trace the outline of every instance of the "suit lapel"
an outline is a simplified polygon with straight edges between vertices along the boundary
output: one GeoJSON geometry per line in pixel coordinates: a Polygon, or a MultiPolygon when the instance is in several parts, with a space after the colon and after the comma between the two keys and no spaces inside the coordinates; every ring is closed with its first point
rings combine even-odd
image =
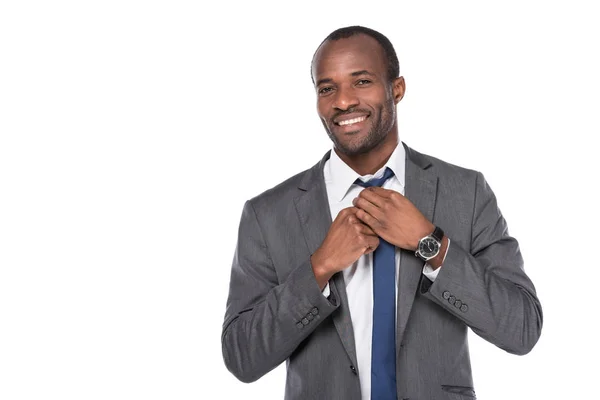
{"type": "MultiPolygon", "coordinates": [[[[406,151],[405,195],[421,212],[428,220],[433,221],[437,189],[437,176],[428,168],[432,165],[420,154],[403,144],[406,151]]],[[[414,300],[424,264],[412,251],[401,250],[398,283],[396,334],[396,348],[398,352],[414,300]]]]}
{"type": "MultiPolygon", "coordinates": [[[[329,151],[319,163],[309,170],[299,186],[300,194],[295,199],[295,205],[307,246],[311,254],[315,252],[322,243],[328,232],[332,222],[331,213],[324,180],[323,172],[324,164],[330,156],[329,151]]],[[[341,271],[334,275],[330,282],[330,288],[338,297],[341,308],[332,313],[332,318],[343,345],[353,365],[357,365],[354,336],[343,275],[341,271]]]]}
{"type": "Polygon", "coordinates": [[[323,168],[325,163],[329,157],[330,153],[329,151],[319,163],[310,169],[306,174],[298,187],[300,193],[294,200],[296,209],[301,225],[307,246],[311,254],[315,252],[321,244],[325,238],[332,222],[330,209],[326,191],[323,173],[323,168]]]}

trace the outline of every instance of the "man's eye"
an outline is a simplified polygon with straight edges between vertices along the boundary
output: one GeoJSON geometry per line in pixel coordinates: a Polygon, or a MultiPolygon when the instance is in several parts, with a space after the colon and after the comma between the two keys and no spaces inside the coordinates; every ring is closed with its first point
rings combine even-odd
{"type": "Polygon", "coordinates": [[[370,83],[371,83],[371,81],[366,79],[362,79],[357,82],[357,85],[364,85],[370,83]]]}
{"type": "Polygon", "coordinates": [[[331,91],[333,89],[330,87],[326,87],[319,89],[318,93],[321,94],[325,94],[331,91]]]}

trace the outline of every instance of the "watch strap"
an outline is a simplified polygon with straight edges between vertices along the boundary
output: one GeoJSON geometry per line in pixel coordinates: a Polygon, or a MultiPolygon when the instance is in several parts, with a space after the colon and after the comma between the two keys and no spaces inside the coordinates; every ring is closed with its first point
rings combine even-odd
{"type": "Polygon", "coordinates": [[[444,232],[443,231],[440,227],[436,226],[434,232],[430,235],[435,239],[441,244],[442,240],[444,236],[444,232]]]}

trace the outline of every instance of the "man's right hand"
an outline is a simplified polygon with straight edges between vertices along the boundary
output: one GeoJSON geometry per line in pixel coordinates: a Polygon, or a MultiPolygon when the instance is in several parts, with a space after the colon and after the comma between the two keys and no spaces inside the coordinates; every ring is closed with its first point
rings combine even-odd
{"type": "Polygon", "coordinates": [[[331,277],[336,273],[350,266],[363,255],[373,252],[379,246],[379,239],[372,229],[357,218],[355,214],[359,209],[355,207],[342,209],[333,222],[326,237],[321,245],[311,256],[311,263],[318,285],[322,291],[331,277]]]}

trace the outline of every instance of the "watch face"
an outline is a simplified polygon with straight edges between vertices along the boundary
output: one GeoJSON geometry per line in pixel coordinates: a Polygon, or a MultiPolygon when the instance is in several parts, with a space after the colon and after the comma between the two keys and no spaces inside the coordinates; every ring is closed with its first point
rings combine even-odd
{"type": "Polygon", "coordinates": [[[438,242],[434,239],[430,237],[427,237],[420,241],[419,246],[419,252],[423,257],[428,258],[434,257],[438,254],[440,246],[438,242]]]}

